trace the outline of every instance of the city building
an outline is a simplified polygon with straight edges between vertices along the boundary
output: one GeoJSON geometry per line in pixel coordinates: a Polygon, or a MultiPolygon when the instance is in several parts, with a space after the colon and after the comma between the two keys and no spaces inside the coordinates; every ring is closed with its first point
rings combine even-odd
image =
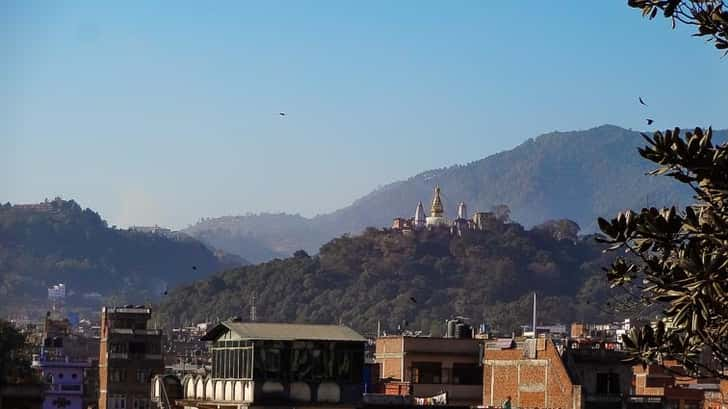
{"type": "MultiPolygon", "coordinates": [[[[212,358],[212,372],[209,376],[187,375],[181,381],[184,398],[175,403],[188,408],[235,408],[252,406],[263,407],[267,405],[302,408],[309,406],[343,407],[354,408],[362,399],[365,338],[346,326],[245,322],[235,319],[220,323],[203,336],[202,340],[211,342],[212,358]]],[[[165,402],[171,394],[165,388],[171,383],[168,378],[156,377],[153,382],[153,398],[158,402],[165,402]]]]}
{"type": "Polygon", "coordinates": [[[37,370],[46,387],[42,407],[46,409],[58,408],[75,409],[85,409],[87,401],[86,380],[87,369],[90,368],[93,357],[98,354],[98,344],[94,351],[92,343],[90,347],[85,339],[79,339],[71,333],[71,326],[68,319],[56,319],[58,310],[48,311],[43,326],[42,341],[39,354],[33,354],[31,366],[37,370]]]}
{"type": "Polygon", "coordinates": [[[35,355],[31,366],[38,369],[46,387],[42,405],[43,409],[54,409],[58,408],[73,409],[85,409],[84,402],[84,377],[85,369],[91,365],[88,361],[78,361],[72,360],[61,353],[53,353],[46,351],[39,355],[35,355]]]}
{"type": "Polygon", "coordinates": [[[608,342],[622,344],[622,336],[629,332],[631,330],[632,326],[630,319],[626,319],[622,321],[603,324],[590,324],[578,322],[571,325],[570,337],[573,339],[597,339],[608,342]]]}
{"type": "Polygon", "coordinates": [[[575,383],[581,385],[584,409],[619,409],[623,408],[628,397],[632,395],[632,365],[627,362],[628,356],[621,348],[621,344],[599,340],[579,339],[569,340],[563,352],[562,357],[566,367],[575,383]]]}
{"type": "Polygon", "coordinates": [[[713,398],[716,392],[720,393],[721,387],[717,379],[709,378],[696,378],[689,375],[685,369],[674,360],[664,360],[661,365],[633,366],[634,380],[634,394],[633,401],[649,401],[652,397],[652,402],[666,409],[699,409],[703,408],[706,394],[713,398]]]}
{"type": "Polygon", "coordinates": [[[706,391],[704,395],[704,409],[728,409],[728,379],[724,380],[721,380],[719,384],[719,389],[716,391],[706,391]]]}
{"type": "Polygon", "coordinates": [[[553,340],[545,337],[517,341],[513,339],[502,339],[486,343],[484,348],[482,401],[484,406],[500,406],[510,396],[513,407],[576,409],[582,409],[582,387],[572,379],[553,340]]]}
{"type": "Polygon", "coordinates": [[[162,333],[157,329],[150,329],[148,325],[152,312],[150,308],[129,305],[124,307],[103,307],[101,315],[101,332],[99,366],[99,409],[150,409],[150,387],[152,377],[164,371],[164,363],[161,351],[162,333]]]}
{"type": "Polygon", "coordinates": [[[469,333],[460,338],[453,337],[445,338],[423,337],[398,335],[378,337],[376,341],[375,362],[380,366],[379,371],[385,394],[410,396],[417,398],[434,396],[443,393],[447,393],[447,403],[451,405],[477,405],[482,401],[483,373],[479,363],[480,340],[472,338],[469,333]]]}

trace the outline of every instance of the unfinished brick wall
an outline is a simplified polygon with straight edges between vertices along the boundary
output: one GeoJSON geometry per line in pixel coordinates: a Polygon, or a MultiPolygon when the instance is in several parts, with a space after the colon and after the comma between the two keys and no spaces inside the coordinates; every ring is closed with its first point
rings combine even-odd
{"type": "Polygon", "coordinates": [[[402,372],[403,367],[402,362],[404,356],[403,351],[403,342],[402,337],[381,337],[376,340],[375,362],[382,364],[381,377],[382,379],[391,378],[401,380],[403,380],[404,375],[402,372]]]}
{"type": "Polygon", "coordinates": [[[549,340],[540,346],[535,359],[524,358],[523,349],[491,350],[486,350],[484,360],[483,406],[500,406],[510,395],[513,407],[527,407],[573,409],[579,409],[581,400],[580,388],[572,384],[561,359],[553,343],[549,340]]]}

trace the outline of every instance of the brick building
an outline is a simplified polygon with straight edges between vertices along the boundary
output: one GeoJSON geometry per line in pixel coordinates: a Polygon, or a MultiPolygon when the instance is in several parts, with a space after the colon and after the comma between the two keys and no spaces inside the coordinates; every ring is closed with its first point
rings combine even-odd
{"type": "Polygon", "coordinates": [[[548,338],[537,338],[517,343],[512,340],[486,343],[485,347],[483,365],[483,406],[500,406],[510,395],[513,407],[582,409],[582,388],[572,380],[554,342],[548,338]]]}
{"type": "Polygon", "coordinates": [[[482,391],[482,372],[479,362],[479,340],[470,338],[444,338],[397,336],[386,336],[376,339],[375,362],[381,365],[380,376],[384,383],[385,393],[411,395],[418,397],[428,397],[444,392],[448,392],[448,402],[452,404],[480,404],[482,391]]]}
{"type": "Polygon", "coordinates": [[[119,308],[111,308],[103,307],[101,317],[101,333],[99,367],[99,409],[150,409],[150,387],[152,377],[164,371],[164,362],[161,352],[162,330],[148,328],[148,322],[151,317],[151,309],[140,306],[126,306],[119,308]]]}
{"type": "Polygon", "coordinates": [[[704,409],[728,409],[728,380],[722,380],[719,384],[719,389],[716,391],[709,391],[705,392],[704,399],[704,409]]]}
{"type": "Polygon", "coordinates": [[[662,408],[675,409],[699,409],[706,405],[706,394],[712,399],[716,396],[715,392],[720,393],[720,386],[717,379],[705,378],[697,379],[688,375],[683,367],[673,360],[665,360],[662,365],[649,365],[645,367],[636,364],[633,368],[634,374],[635,396],[640,397],[646,397],[661,398],[662,408]]]}

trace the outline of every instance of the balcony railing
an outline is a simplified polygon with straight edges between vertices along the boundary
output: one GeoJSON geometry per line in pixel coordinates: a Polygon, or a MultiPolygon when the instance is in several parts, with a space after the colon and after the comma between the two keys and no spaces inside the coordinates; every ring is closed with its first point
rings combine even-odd
{"type": "Polygon", "coordinates": [[[67,394],[78,395],[82,394],[82,384],[47,384],[45,389],[49,392],[67,394]]]}
{"type": "Polygon", "coordinates": [[[479,367],[469,368],[441,368],[438,370],[425,369],[414,367],[406,369],[405,381],[408,381],[414,384],[443,384],[466,385],[482,385],[483,379],[483,374],[479,367]]]}

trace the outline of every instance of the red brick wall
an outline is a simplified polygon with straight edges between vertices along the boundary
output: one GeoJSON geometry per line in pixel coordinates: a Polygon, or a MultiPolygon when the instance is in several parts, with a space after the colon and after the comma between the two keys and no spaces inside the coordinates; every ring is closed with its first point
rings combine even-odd
{"type": "Polygon", "coordinates": [[[570,379],[561,359],[552,342],[548,341],[543,349],[538,351],[535,359],[524,359],[522,349],[498,350],[485,350],[483,397],[483,406],[500,406],[510,395],[513,407],[525,407],[579,409],[581,399],[579,388],[575,388],[570,379]]]}

